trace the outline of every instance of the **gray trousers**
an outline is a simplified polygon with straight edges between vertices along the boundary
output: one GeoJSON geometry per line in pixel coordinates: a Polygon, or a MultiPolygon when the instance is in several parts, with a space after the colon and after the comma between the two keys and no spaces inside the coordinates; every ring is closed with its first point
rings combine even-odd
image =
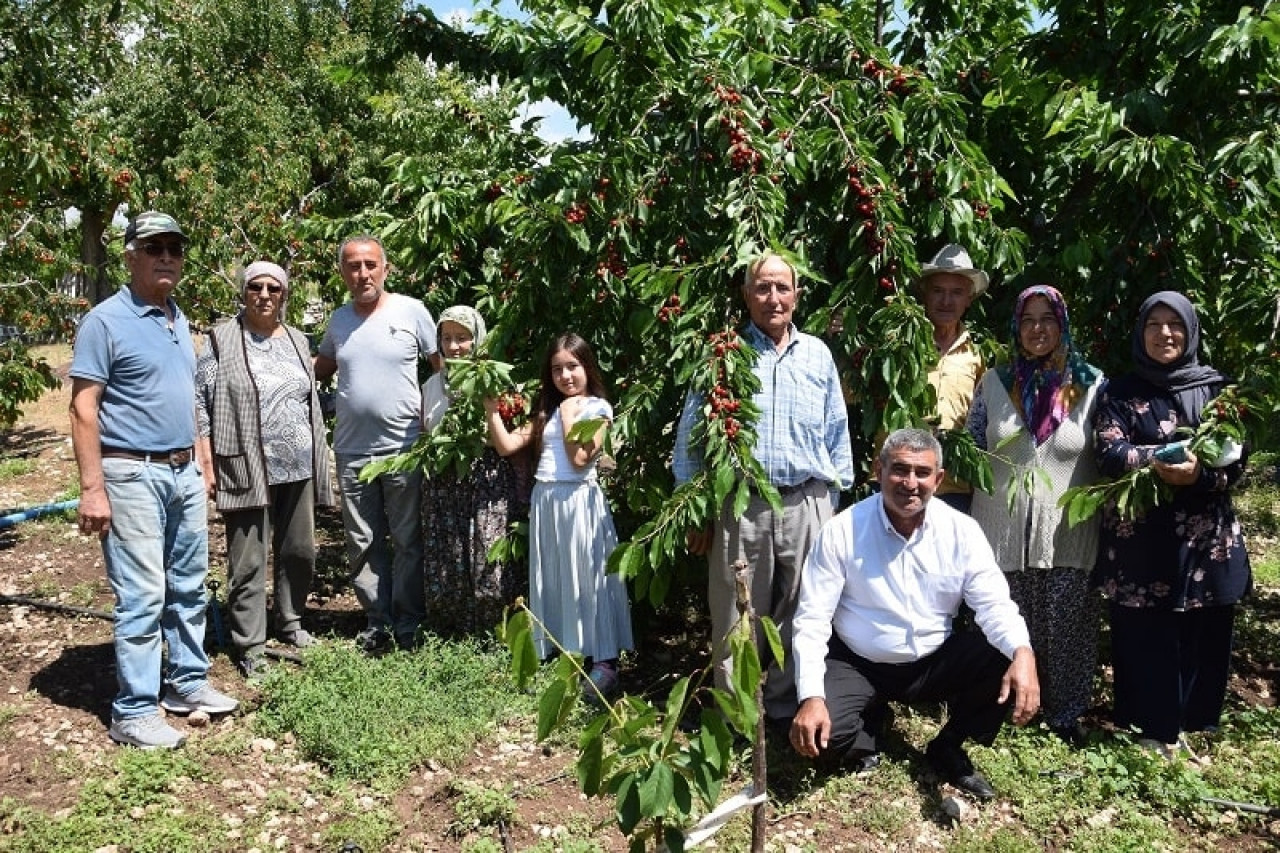
{"type": "Polygon", "coordinates": [[[359,481],[359,471],[372,457],[338,457],[347,556],[355,593],[365,611],[368,627],[389,630],[401,644],[411,641],[425,618],[422,526],[420,515],[422,476],[420,472],[385,474],[365,484],[359,481]]]}
{"type": "Polygon", "coordinates": [[[267,640],[266,573],[269,555],[273,570],[275,628],[279,633],[299,629],[315,566],[314,493],[311,479],[268,487],[268,506],[222,513],[227,535],[228,559],[228,607],[231,641],[240,656],[259,652],[267,640]]]}
{"type": "Polygon", "coordinates": [[[761,631],[756,633],[762,664],[768,665],[764,695],[765,712],[771,718],[788,719],[796,712],[795,668],[790,656],[792,623],[798,600],[802,565],[820,529],[832,514],[829,484],[814,479],[782,496],[783,511],[776,514],[765,499],[754,494],[740,519],[733,519],[732,496],[728,499],[716,523],[709,559],[708,597],[712,626],[716,684],[723,689],[727,686],[726,673],[732,666],[724,643],[738,619],[733,563],[741,558],[753,569],[750,600],[758,617],[769,616],[778,628],[787,658],[782,668],[773,660],[761,631]]]}

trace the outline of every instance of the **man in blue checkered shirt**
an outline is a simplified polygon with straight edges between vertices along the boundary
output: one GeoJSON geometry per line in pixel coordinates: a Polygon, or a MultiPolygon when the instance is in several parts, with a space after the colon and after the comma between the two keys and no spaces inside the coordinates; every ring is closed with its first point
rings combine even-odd
{"type": "MultiPolygon", "coordinates": [[[[751,601],[758,616],[769,616],[781,631],[784,648],[789,649],[792,620],[798,597],[801,568],[820,527],[831,517],[838,492],[852,487],[853,471],[847,412],[834,360],[828,348],[816,337],[800,332],[792,320],[800,289],[795,270],[784,258],[768,252],[749,266],[741,291],[751,320],[740,333],[758,354],[753,371],[762,384],[752,401],[761,409],[753,453],[782,499],[782,512],[775,512],[766,500],[754,492],[741,518],[734,518],[731,495],[712,526],[688,533],[689,552],[709,555],[709,598],[717,685],[724,689],[732,662],[727,660],[725,639],[737,620],[732,565],[743,559],[753,568],[751,601]]],[[[691,445],[691,435],[706,406],[700,394],[689,393],[679,424],[673,462],[676,484],[687,483],[702,467],[701,449],[691,445]]],[[[770,661],[764,696],[766,713],[771,719],[789,720],[796,710],[794,668],[788,659],[785,669],[770,661]]]]}

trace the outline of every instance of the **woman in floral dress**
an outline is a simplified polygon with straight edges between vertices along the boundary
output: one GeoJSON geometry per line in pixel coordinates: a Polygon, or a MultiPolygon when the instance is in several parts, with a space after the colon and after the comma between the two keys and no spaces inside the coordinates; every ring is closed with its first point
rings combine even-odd
{"type": "Polygon", "coordinates": [[[1200,328],[1194,308],[1183,295],[1168,290],[1149,297],[1140,309],[1132,340],[1134,371],[1106,385],[1093,422],[1099,472],[1111,479],[1147,464],[1173,490],[1173,499],[1150,508],[1138,519],[1123,521],[1112,505],[1104,510],[1100,552],[1093,577],[1110,601],[1109,609],[1115,692],[1114,721],[1139,731],[1143,744],[1168,755],[1183,732],[1214,730],[1219,723],[1228,679],[1235,607],[1252,585],[1250,565],[1229,492],[1243,472],[1243,459],[1218,468],[1187,450],[1184,462],[1165,463],[1152,456],[1161,446],[1184,438],[1177,428],[1198,426],[1203,408],[1228,382],[1218,371],[1199,363],[1200,328]]]}
{"type": "MultiPolygon", "coordinates": [[[[528,518],[528,476],[518,468],[527,464],[523,456],[512,459],[502,458],[491,446],[472,463],[466,476],[459,478],[451,470],[424,477],[422,508],[423,519],[426,622],[428,629],[442,636],[490,635],[502,618],[503,608],[527,592],[527,569],[524,562],[490,561],[487,553],[494,543],[510,532],[510,523],[528,518]]],[[[442,353],[449,358],[468,358],[483,341],[487,330],[482,316],[472,307],[459,305],[450,307],[440,314],[437,333],[442,353]]],[[[423,385],[423,416],[425,433],[436,429],[452,401],[446,367],[423,385]]]]}

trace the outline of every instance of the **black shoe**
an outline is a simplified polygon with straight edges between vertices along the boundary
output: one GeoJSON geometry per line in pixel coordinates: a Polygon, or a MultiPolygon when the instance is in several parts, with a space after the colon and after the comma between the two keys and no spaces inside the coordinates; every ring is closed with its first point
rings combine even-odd
{"type": "Polygon", "coordinates": [[[1084,727],[1078,721],[1064,725],[1049,725],[1050,731],[1070,747],[1074,749],[1083,748],[1087,743],[1087,733],[1084,727]]]}
{"type": "Polygon", "coordinates": [[[870,772],[879,766],[881,762],[881,754],[877,752],[854,751],[842,761],[843,768],[856,775],[870,772]]]}
{"type": "Polygon", "coordinates": [[[944,781],[982,801],[994,798],[995,790],[985,778],[974,767],[968,755],[960,746],[940,744],[935,740],[928,745],[925,755],[928,762],[944,781]]]}
{"type": "Polygon", "coordinates": [[[423,636],[420,630],[411,634],[403,634],[395,636],[395,644],[398,649],[402,651],[415,651],[422,647],[423,641],[423,636]]]}
{"type": "Polygon", "coordinates": [[[386,651],[391,647],[392,638],[388,631],[379,627],[369,627],[358,633],[355,638],[356,647],[367,654],[373,654],[386,651]]]}

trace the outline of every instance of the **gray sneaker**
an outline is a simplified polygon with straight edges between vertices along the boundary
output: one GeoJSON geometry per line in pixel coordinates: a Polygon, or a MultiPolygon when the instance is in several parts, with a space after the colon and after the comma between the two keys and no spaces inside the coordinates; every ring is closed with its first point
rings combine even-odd
{"type": "Polygon", "coordinates": [[[145,716],[113,720],[109,730],[109,737],[118,744],[134,746],[143,749],[174,749],[184,744],[187,736],[168,725],[160,712],[145,716]]]}
{"type": "Polygon", "coordinates": [[[170,686],[166,686],[159,704],[168,712],[184,715],[197,711],[202,711],[210,715],[231,713],[239,707],[239,701],[220,692],[206,682],[203,686],[185,695],[179,693],[170,686]]]}
{"type": "Polygon", "coordinates": [[[304,629],[300,628],[280,632],[280,640],[285,643],[300,649],[313,647],[317,644],[317,640],[308,632],[304,629]]]}

